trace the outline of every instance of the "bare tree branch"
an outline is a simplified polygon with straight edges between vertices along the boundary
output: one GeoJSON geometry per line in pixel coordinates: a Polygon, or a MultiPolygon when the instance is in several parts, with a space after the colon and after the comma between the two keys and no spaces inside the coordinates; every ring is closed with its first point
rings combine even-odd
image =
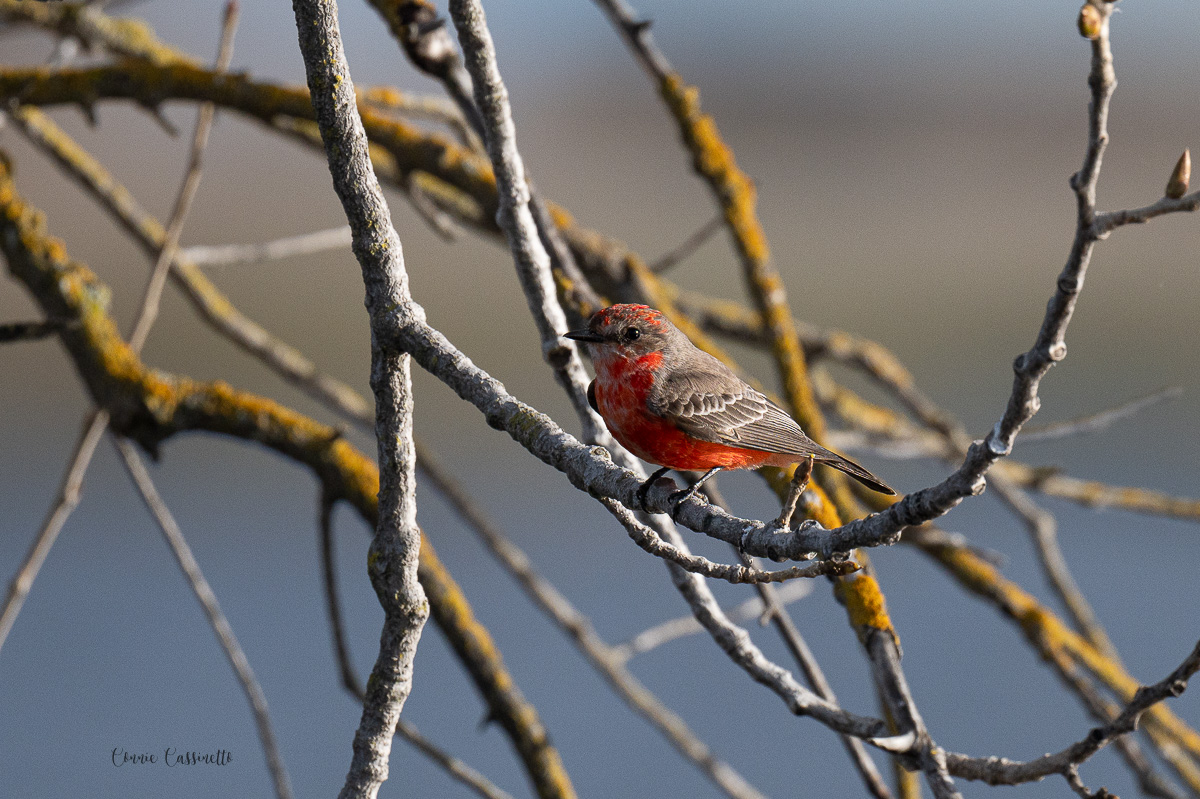
{"type": "Polygon", "coordinates": [[[105,410],[94,410],[85,417],[80,436],[62,480],[56,501],[49,511],[25,557],[9,585],[0,619],[0,648],[2,648],[28,595],[37,576],[67,519],[79,503],[83,480],[96,448],[108,425],[109,415],[105,410]]]}
{"type": "Polygon", "coordinates": [[[189,261],[198,266],[226,266],[255,264],[350,247],[352,239],[349,225],[339,227],[278,239],[258,244],[195,246],[185,248],[179,251],[179,261],[189,261]]]}
{"type": "Polygon", "coordinates": [[[1158,683],[1140,688],[1118,717],[1103,726],[1094,728],[1087,736],[1061,751],[1027,762],[1017,762],[999,758],[972,758],[956,754],[947,754],[947,760],[955,775],[963,778],[983,781],[993,785],[1016,784],[1038,780],[1055,772],[1065,776],[1117,737],[1134,731],[1142,714],[1166,698],[1180,696],[1186,689],[1189,680],[1200,667],[1200,642],[1194,649],[1172,673],[1158,683]]]}
{"type": "Polygon", "coordinates": [[[181,570],[187,579],[235,673],[250,703],[274,785],[276,794],[281,799],[289,799],[292,795],[289,779],[276,741],[269,714],[265,695],[213,591],[204,576],[178,524],[160,496],[135,447],[123,437],[114,437],[113,442],[130,477],[143,501],[160,528],[181,570]]]}
{"type": "MultiPolygon", "coordinates": [[[[646,629],[626,641],[611,646],[622,661],[627,661],[638,655],[648,652],[678,639],[704,632],[704,629],[691,614],[662,622],[646,629]]],[[[758,619],[762,624],[768,611],[761,598],[752,598],[724,611],[732,621],[740,623],[758,619]]],[[[776,590],[777,602],[786,605],[807,597],[813,591],[813,584],[805,581],[792,581],[776,590]]]]}
{"type": "Polygon", "coordinates": [[[357,111],[352,79],[344,56],[334,0],[295,0],[293,7],[313,105],[325,145],[334,186],[352,230],[354,252],[361,265],[371,326],[371,382],[376,401],[376,429],[380,474],[379,513],[368,570],[385,615],[379,654],[369,682],[360,725],[354,739],[354,756],[340,797],[373,799],[387,776],[391,743],[402,708],[412,686],[414,656],[430,608],[417,574],[421,535],[416,523],[415,462],[412,439],[412,392],[408,355],[383,348],[381,332],[390,325],[390,309],[411,301],[400,242],[369,160],[366,135],[357,111]]]}

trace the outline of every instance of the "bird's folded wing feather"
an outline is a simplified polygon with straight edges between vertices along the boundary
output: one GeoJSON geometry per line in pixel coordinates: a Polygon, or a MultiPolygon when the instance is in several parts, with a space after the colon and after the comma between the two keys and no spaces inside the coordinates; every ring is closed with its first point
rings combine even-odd
{"type": "Polygon", "coordinates": [[[801,428],[790,416],[761,393],[747,385],[731,373],[704,370],[678,373],[658,382],[650,399],[649,409],[657,415],[671,419],[682,431],[702,440],[755,450],[802,455],[825,453],[823,449],[805,435],[801,428]]]}

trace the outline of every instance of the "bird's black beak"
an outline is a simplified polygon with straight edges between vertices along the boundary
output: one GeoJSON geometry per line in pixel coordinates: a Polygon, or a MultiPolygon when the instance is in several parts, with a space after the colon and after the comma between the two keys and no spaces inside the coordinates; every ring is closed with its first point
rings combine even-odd
{"type": "Polygon", "coordinates": [[[605,340],[602,336],[587,329],[571,331],[563,334],[563,337],[577,341],[593,343],[598,343],[605,340]]]}

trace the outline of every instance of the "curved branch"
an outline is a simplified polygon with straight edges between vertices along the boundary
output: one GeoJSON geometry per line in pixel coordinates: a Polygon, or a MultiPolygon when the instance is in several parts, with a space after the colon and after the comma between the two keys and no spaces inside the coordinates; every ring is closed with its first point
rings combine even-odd
{"type": "MultiPolygon", "coordinates": [[[[147,368],[128,348],[107,311],[109,289],[84,265],[70,260],[62,243],[46,235],[44,218],[19,198],[6,162],[0,159],[0,244],[12,275],[23,283],[43,309],[52,308],[79,324],[62,335],[63,343],[94,400],[111,414],[113,428],[155,453],[161,442],[181,432],[201,430],[257,442],[311,469],[330,500],[348,501],[372,527],[377,517],[378,474],[375,465],[335,430],[270,400],[237,390],[222,382],[205,383],[147,368]]],[[[487,630],[476,619],[465,596],[440,561],[428,538],[422,538],[419,572],[435,620],[485,698],[492,716],[502,725],[536,781],[553,783],[562,767],[535,710],[523,699],[487,630]]]]}

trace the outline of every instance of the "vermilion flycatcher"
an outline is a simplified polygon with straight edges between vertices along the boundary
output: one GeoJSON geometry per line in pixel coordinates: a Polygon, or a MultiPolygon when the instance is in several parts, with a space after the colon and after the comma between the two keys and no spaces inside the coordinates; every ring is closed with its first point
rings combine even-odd
{"type": "Polygon", "coordinates": [[[587,329],[564,334],[568,338],[586,343],[597,374],[587,391],[590,405],[601,415],[613,436],[634,455],[662,467],[645,482],[639,496],[669,469],[706,472],[696,483],[675,495],[676,505],[691,496],[703,482],[720,470],[799,464],[789,498],[777,524],[787,526],[816,461],[841,470],[874,490],[891,495],[895,491],[859,465],[813,442],[791,416],[742,380],[722,362],[698,348],[661,313],[644,305],[618,304],[594,313],[587,329]]]}

